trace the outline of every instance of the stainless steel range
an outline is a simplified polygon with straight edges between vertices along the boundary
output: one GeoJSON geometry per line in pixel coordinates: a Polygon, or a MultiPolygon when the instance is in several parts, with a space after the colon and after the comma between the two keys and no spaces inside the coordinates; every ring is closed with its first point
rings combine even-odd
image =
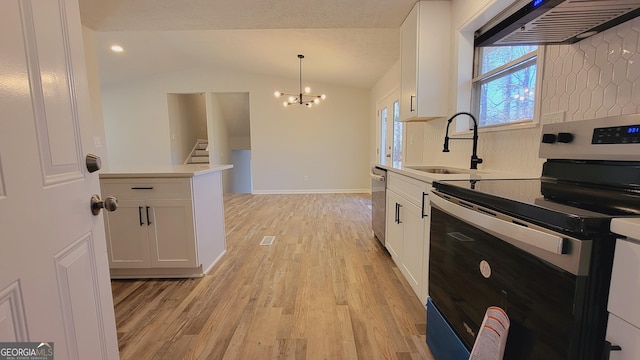
{"type": "Polygon", "coordinates": [[[608,230],[613,217],[640,216],[640,114],[544,125],[539,156],[546,159],[540,179],[440,181],[433,183],[429,285],[430,297],[427,308],[427,341],[436,359],[467,359],[486,310],[490,306],[499,306],[507,312],[511,322],[504,359],[601,359],[608,350],[605,341],[607,318],[607,301],[616,237],[608,230]]]}

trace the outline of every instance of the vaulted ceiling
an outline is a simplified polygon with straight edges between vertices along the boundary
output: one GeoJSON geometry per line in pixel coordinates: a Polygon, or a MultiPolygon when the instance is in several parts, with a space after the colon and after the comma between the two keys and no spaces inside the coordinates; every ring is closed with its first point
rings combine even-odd
{"type": "Polygon", "coordinates": [[[370,88],[399,58],[399,27],[416,0],[144,0],[80,0],[82,24],[97,32],[98,53],[102,83],[116,82],[180,69],[185,67],[220,66],[228,69],[288,78],[297,78],[298,54],[305,54],[303,66],[305,79],[365,88],[370,88]],[[108,49],[112,43],[120,43],[125,49],[125,53],[115,54],[108,49]]]}

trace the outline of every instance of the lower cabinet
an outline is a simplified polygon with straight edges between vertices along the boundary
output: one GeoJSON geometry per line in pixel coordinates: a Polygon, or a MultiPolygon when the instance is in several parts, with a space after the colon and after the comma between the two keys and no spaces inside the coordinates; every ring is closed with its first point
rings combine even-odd
{"type": "Polygon", "coordinates": [[[111,268],[183,267],[197,267],[193,221],[193,213],[191,200],[179,199],[172,199],[128,200],[118,200],[118,210],[105,215],[109,254],[109,263],[111,268]]]}
{"type": "Polygon", "coordinates": [[[425,302],[428,295],[428,263],[430,216],[430,209],[428,197],[428,190],[431,184],[393,173],[388,175],[387,199],[386,246],[394,261],[420,300],[425,302]]]}
{"type": "Polygon", "coordinates": [[[115,212],[104,212],[108,257],[112,278],[124,278],[183,277],[202,276],[218,259],[225,251],[224,220],[220,172],[191,177],[177,178],[113,178],[101,179],[102,194],[116,196],[119,206],[115,212]]]}
{"type": "Polygon", "coordinates": [[[385,244],[387,249],[396,263],[398,263],[402,257],[403,251],[403,224],[401,218],[402,207],[404,203],[402,198],[394,192],[387,188],[386,195],[387,198],[386,203],[386,224],[385,244]]]}

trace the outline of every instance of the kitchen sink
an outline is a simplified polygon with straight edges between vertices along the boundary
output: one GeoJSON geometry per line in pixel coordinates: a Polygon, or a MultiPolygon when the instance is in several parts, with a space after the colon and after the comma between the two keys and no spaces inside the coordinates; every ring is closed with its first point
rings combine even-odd
{"type": "Polygon", "coordinates": [[[462,169],[456,169],[440,167],[431,167],[413,166],[409,166],[411,167],[407,167],[407,168],[419,171],[436,174],[470,174],[471,172],[470,170],[462,169]]]}
{"type": "Polygon", "coordinates": [[[418,170],[430,173],[441,174],[457,174],[466,173],[468,172],[457,171],[459,170],[454,170],[439,168],[435,168],[431,169],[416,169],[418,170]]]}

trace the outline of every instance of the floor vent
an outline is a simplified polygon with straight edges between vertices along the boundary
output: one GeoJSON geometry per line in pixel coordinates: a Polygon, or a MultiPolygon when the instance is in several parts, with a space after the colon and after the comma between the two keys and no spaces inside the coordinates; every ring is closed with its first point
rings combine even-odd
{"type": "Polygon", "coordinates": [[[275,236],[264,236],[263,240],[260,243],[260,245],[272,245],[275,239],[275,236]]]}

